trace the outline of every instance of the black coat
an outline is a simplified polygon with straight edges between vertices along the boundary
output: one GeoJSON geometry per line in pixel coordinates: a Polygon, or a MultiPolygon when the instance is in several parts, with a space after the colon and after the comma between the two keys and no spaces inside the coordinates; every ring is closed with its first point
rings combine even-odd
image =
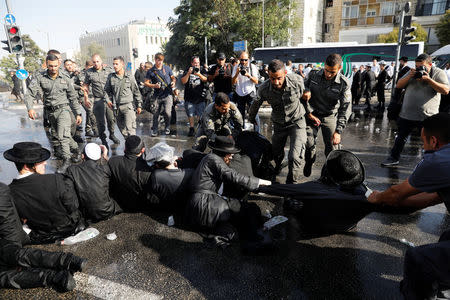
{"type": "Polygon", "coordinates": [[[49,174],[43,175],[37,174],[33,174],[23,178],[13,180],[9,187],[20,218],[27,220],[26,224],[29,226],[33,234],[30,238],[36,242],[51,242],[59,238],[67,237],[75,232],[79,226],[84,223],[79,207],[77,196],[71,181],[59,174],[49,174]],[[40,237],[32,237],[38,235],[40,237]]]}
{"type": "Polygon", "coordinates": [[[91,160],[88,160],[78,165],[73,165],[68,168],[66,175],[68,177],[73,181],[80,205],[80,210],[86,219],[94,222],[102,220],[108,219],[122,211],[118,204],[109,195],[109,190],[111,173],[108,165],[91,160]]]}
{"type": "Polygon", "coordinates": [[[152,172],[150,179],[152,192],[160,201],[161,206],[167,208],[172,212],[183,212],[190,196],[191,184],[191,180],[194,170],[195,169],[157,169],[152,172]]]}
{"type": "Polygon", "coordinates": [[[361,88],[361,84],[363,79],[363,72],[360,71],[362,70],[359,70],[354,74],[351,88],[354,89],[356,89],[361,88]]]}
{"type": "Polygon", "coordinates": [[[364,71],[363,80],[365,84],[366,93],[370,91],[371,92],[373,91],[376,85],[376,76],[374,72],[370,70],[369,70],[365,72],[364,71]]]}
{"type": "Polygon", "coordinates": [[[382,70],[379,74],[377,78],[377,89],[379,90],[383,90],[385,89],[385,85],[387,81],[389,81],[391,77],[389,75],[386,70],[382,70]]]}
{"type": "Polygon", "coordinates": [[[23,231],[21,222],[15,206],[12,199],[9,188],[6,184],[0,183],[0,240],[3,239],[15,243],[20,244],[18,245],[29,243],[29,239],[25,232],[23,231]]]}
{"type": "Polygon", "coordinates": [[[256,178],[243,175],[226,165],[222,158],[212,153],[204,157],[195,171],[192,177],[192,189],[193,193],[187,206],[186,213],[186,219],[191,225],[203,227],[212,228],[220,221],[227,221],[231,218],[233,213],[239,212],[240,208],[240,204],[238,200],[234,199],[226,199],[218,194],[219,188],[223,182],[228,182],[245,188],[251,191],[258,188],[259,180],[256,178]]]}
{"type": "Polygon", "coordinates": [[[410,67],[406,66],[404,66],[401,70],[400,68],[397,78],[397,83],[399,79],[400,79],[410,71],[410,67]]]}
{"type": "Polygon", "coordinates": [[[111,189],[112,197],[118,202],[122,209],[135,211],[146,207],[147,201],[150,197],[149,193],[151,189],[150,182],[151,169],[143,159],[134,155],[125,154],[124,156],[116,156],[111,158],[108,162],[111,172],[111,181],[110,185],[111,189]]]}

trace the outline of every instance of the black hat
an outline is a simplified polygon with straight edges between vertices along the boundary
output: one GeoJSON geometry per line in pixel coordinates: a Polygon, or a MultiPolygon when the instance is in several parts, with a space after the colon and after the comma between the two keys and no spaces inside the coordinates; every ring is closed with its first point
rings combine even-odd
{"type": "Polygon", "coordinates": [[[8,150],[3,153],[4,158],[10,161],[15,162],[29,164],[38,163],[47,160],[50,156],[50,151],[42,147],[39,143],[31,142],[21,142],[14,144],[13,148],[8,150]]]}
{"type": "Polygon", "coordinates": [[[328,175],[331,180],[335,183],[344,187],[354,187],[361,184],[365,179],[365,174],[364,167],[362,163],[357,156],[349,151],[345,150],[334,150],[328,155],[325,166],[328,175]]]}
{"type": "Polygon", "coordinates": [[[408,57],[404,56],[403,56],[398,60],[401,60],[407,62],[408,61],[408,57]]]}
{"type": "Polygon", "coordinates": [[[233,139],[226,136],[217,136],[214,142],[210,141],[209,140],[208,146],[212,149],[220,152],[234,154],[240,152],[240,149],[239,149],[235,147],[235,143],[233,139]]]}
{"type": "Polygon", "coordinates": [[[220,59],[226,59],[226,55],[223,53],[221,52],[219,53],[217,58],[220,59]]]}
{"type": "Polygon", "coordinates": [[[125,144],[125,153],[128,154],[136,154],[136,155],[140,153],[143,147],[144,148],[145,147],[144,143],[140,137],[135,135],[131,135],[126,139],[125,144]]]}

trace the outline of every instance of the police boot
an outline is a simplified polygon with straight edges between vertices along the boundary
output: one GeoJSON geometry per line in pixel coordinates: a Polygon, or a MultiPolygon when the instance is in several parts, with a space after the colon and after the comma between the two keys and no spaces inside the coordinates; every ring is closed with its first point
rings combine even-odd
{"type": "Polygon", "coordinates": [[[64,174],[69,166],[71,165],[70,159],[64,159],[63,162],[63,164],[58,168],[57,173],[62,174],[64,174]]]}
{"type": "Polygon", "coordinates": [[[78,148],[74,153],[71,159],[73,163],[78,163],[82,161],[81,154],[78,148]]]}
{"type": "Polygon", "coordinates": [[[52,271],[48,276],[46,282],[47,282],[47,286],[54,288],[56,291],[61,292],[65,292],[72,291],[76,287],[76,283],[73,277],[71,272],[67,270],[62,270],[64,271],[52,271]]]}
{"type": "Polygon", "coordinates": [[[112,133],[109,135],[109,139],[112,141],[113,141],[114,144],[120,144],[120,140],[112,133]]]}
{"type": "Polygon", "coordinates": [[[73,136],[73,140],[79,144],[84,143],[84,141],[80,134],[76,133],[78,134],[76,134],[73,136]]]}
{"type": "Polygon", "coordinates": [[[303,171],[303,173],[305,177],[309,177],[311,175],[312,171],[312,167],[316,159],[316,155],[315,155],[311,157],[311,151],[307,150],[306,152],[305,159],[305,165],[303,171]]]}

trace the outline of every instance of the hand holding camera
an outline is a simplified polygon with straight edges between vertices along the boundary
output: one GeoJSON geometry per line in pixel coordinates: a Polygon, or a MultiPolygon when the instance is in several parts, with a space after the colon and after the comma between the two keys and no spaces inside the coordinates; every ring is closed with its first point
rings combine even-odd
{"type": "Polygon", "coordinates": [[[419,68],[418,66],[414,73],[413,78],[417,80],[423,80],[425,81],[430,78],[428,75],[426,68],[424,66],[420,66],[419,68]]]}
{"type": "Polygon", "coordinates": [[[239,71],[241,75],[246,76],[247,76],[248,68],[248,67],[241,65],[239,67],[239,71]]]}

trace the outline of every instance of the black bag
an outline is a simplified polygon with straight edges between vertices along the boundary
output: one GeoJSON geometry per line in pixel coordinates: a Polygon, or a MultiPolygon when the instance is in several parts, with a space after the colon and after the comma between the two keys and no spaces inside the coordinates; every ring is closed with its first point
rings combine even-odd
{"type": "Polygon", "coordinates": [[[143,105],[143,108],[147,111],[152,114],[155,114],[157,109],[157,100],[154,96],[153,98],[153,93],[148,93],[145,98],[143,105]]]}

